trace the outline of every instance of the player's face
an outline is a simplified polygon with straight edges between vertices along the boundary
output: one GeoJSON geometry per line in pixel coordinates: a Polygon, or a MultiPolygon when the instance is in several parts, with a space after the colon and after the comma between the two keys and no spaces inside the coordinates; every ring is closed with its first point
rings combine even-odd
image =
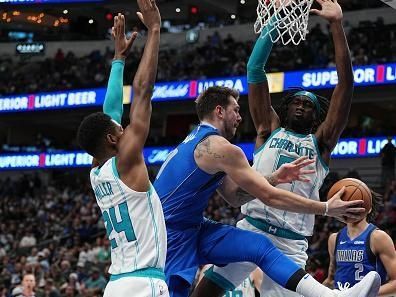
{"type": "Polygon", "coordinates": [[[311,128],[315,119],[315,108],[314,103],[304,96],[297,96],[289,103],[287,116],[288,122],[288,126],[297,132],[301,131],[301,132],[311,128]]]}
{"type": "Polygon", "coordinates": [[[225,135],[224,135],[226,139],[232,139],[234,136],[236,132],[238,126],[242,119],[239,113],[240,107],[234,97],[230,97],[230,104],[225,108],[224,119],[224,129],[225,135]]]}

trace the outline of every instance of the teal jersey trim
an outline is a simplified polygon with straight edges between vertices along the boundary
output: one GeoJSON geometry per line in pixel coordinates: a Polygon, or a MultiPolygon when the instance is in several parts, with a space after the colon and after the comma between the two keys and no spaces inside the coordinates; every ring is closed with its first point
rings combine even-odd
{"type": "Polygon", "coordinates": [[[112,160],[112,167],[114,175],[119,179],[120,179],[120,176],[118,172],[116,164],[117,164],[116,157],[113,157],[112,160]]]}
{"type": "Polygon", "coordinates": [[[329,171],[329,167],[328,166],[323,159],[320,152],[317,139],[315,135],[313,134],[312,133],[312,138],[317,151],[317,155],[319,160],[326,171],[329,171]]]}
{"type": "Polygon", "coordinates": [[[150,280],[150,282],[152,293],[152,297],[155,297],[155,295],[156,297],[154,284],[152,278],[148,279],[150,280]]]}
{"type": "Polygon", "coordinates": [[[265,146],[273,136],[283,128],[280,127],[278,128],[273,131],[272,132],[265,142],[258,148],[254,151],[254,155],[256,155],[260,152],[265,148],[265,146]]]}
{"type": "Polygon", "coordinates": [[[153,187],[150,182],[150,189],[147,193],[148,202],[153,226],[154,230],[155,243],[156,249],[156,257],[154,266],[156,266],[158,265],[159,255],[159,248],[158,229],[157,224],[155,220],[154,212],[151,200],[152,193],[154,189],[153,188],[153,187]]]}
{"type": "Polygon", "coordinates": [[[204,273],[205,277],[212,281],[213,282],[226,291],[231,291],[235,290],[236,287],[228,280],[219,274],[213,271],[213,265],[212,267],[205,271],[204,273]]]}
{"type": "Polygon", "coordinates": [[[307,239],[303,235],[296,233],[290,230],[272,225],[262,220],[255,219],[251,217],[247,216],[246,215],[245,220],[253,226],[269,234],[271,234],[275,236],[292,240],[302,240],[307,239]]]}
{"type": "Polygon", "coordinates": [[[96,176],[98,176],[100,173],[100,167],[96,167],[98,168],[94,169],[94,171],[93,171],[96,176]]]}
{"type": "Polygon", "coordinates": [[[151,268],[147,268],[131,272],[118,274],[114,274],[110,276],[110,281],[114,281],[122,278],[129,277],[143,277],[159,279],[165,281],[165,275],[162,269],[155,268],[149,267],[151,268]]]}

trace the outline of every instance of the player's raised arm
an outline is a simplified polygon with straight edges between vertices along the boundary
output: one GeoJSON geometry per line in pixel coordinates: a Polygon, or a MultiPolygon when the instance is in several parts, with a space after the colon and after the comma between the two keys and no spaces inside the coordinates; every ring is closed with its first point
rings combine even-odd
{"type": "Polygon", "coordinates": [[[125,60],[129,54],[134,41],[138,35],[134,31],[130,39],[126,38],[125,33],[125,20],[120,12],[118,15],[114,17],[114,24],[112,28],[112,36],[114,40],[114,56],[106,92],[105,99],[103,106],[103,112],[108,115],[120,125],[123,112],[123,77],[125,60]]]}
{"type": "Polygon", "coordinates": [[[272,26],[271,23],[264,28],[256,42],[247,65],[247,77],[249,85],[249,97],[248,95],[250,113],[257,132],[256,148],[260,147],[266,140],[271,132],[279,127],[279,119],[274,109],[272,108],[268,82],[265,70],[265,66],[271,51],[273,44],[269,34],[277,34],[276,30],[269,32],[272,26]]]}
{"type": "Polygon", "coordinates": [[[222,137],[218,136],[209,136],[197,146],[194,153],[194,157],[200,169],[209,174],[214,174],[220,172],[224,172],[240,187],[269,206],[288,211],[303,213],[307,213],[339,217],[344,215],[355,218],[359,218],[364,211],[364,208],[355,207],[363,202],[357,201],[345,202],[340,199],[343,191],[339,192],[327,203],[310,200],[291,192],[276,188],[270,185],[266,179],[253,169],[250,166],[242,150],[238,147],[230,143],[222,137]]]}
{"type": "MultiPolygon", "coordinates": [[[[125,35],[125,20],[122,18],[120,13],[114,17],[114,24],[112,28],[112,35],[115,44],[114,49],[114,57],[112,64],[104,101],[103,106],[103,113],[108,115],[121,126],[121,122],[123,111],[123,77],[125,60],[129,54],[134,41],[136,39],[137,33],[133,33],[130,39],[127,39],[125,35]]],[[[99,165],[98,160],[93,159],[92,167],[95,167],[99,165]]]]}
{"type": "Polygon", "coordinates": [[[148,35],[143,54],[133,82],[133,90],[134,96],[129,117],[131,123],[125,128],[124,135],[120,144],[119,161],[119,171],[126,171],[134,165],[143,161],[142,151],[149,132],[151,112],[151,98],[153,91],[157,70],[160,36],[161,17],[157,6],[154,0],[137,0],[140,11],[137,15],[148,29],[148,35]]]}
{"type": "Polygon", "coordinates": [[[327,115],[325,120],[318,129],[316,136],[318,140],[322,156],[327,163],[330,158],[330,154],[337,142],[348,121],[349,113],[353,95],[353,88],[354,80],[350,54],[348,44],[342,24],[343,15],[341,7],[336,0],[325,1],[321,0],[316,1],[322,6],[322,10],[312,10],[312,12],[324,18],[330,22],[330,29],[332,34],[335,50],[335,59],[338,78],[338,83],[333,93],[327,115]]]}

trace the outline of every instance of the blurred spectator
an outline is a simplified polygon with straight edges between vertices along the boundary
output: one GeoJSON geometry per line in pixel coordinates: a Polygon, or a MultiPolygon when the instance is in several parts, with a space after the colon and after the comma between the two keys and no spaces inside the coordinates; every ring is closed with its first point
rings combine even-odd
{"type": "Polygon", "coordinates": [[[36,282],[34,274],[24,274],[21,286],[15,288],[12,292],[12,297],[34,297],[38,296],[35,292],[36,282]]]}
{"type": "Polygon", "coordinates": [[[48,278],[46,281],[44,289],[44,293],[43,296],[46,297],[59,297],[61,296],[60,293],[56,287],[55,287],[53,279],[48,278]]]}
{"type": "Polygon", "coordinates": [[[91,269],[91,273],[89,277],[83,283],[82,289],[83,295],[97,295],[97,294],[101,295],[106,286],[107,282],[106,280],[100,272],[98,268],[94,267],[91,269]]]}
{"type": "Polygon", "coordinates": [[[392,141],[392,137],[388,137],[388,142],[383,148],[381,151],[381,155],[382,161],[381,160],[382,170],[382,182],[384,186],[388,185],[389,182],[395,178],[395,166],[396,148],[393,144],[392,141]]]}

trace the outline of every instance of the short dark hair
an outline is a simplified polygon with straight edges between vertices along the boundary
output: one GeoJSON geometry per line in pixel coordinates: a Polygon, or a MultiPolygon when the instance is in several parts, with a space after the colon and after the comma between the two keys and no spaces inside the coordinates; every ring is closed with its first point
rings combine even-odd
{"type": "Polygon", "coordinates": [[[86,152],[94,157],[96,157],[102,153],[104,148],[103,147],[105,136],[113,131],[114,125],[111,120],[110,116],[101,112],[96,112],[85,117],[78,128],[77,137],[78,142],[82,149],[84,149],[86,152]]]}
{"type": "Polygon", "coordinates": [[[220,105],[225,109],[230,103],[229,97],[231,96],[238,100],[239,98],[239,93],[237,90],[225,87],[214,86],[206,89],[203,93],[199,95],[195,102],[196,102],[196,109],[199,120],[201,121],[209,115],[214,110],[216,106],[220,105]]]}
{"type": "MultiPolygon", "coordinates": [[[[287,124],[287,120],[288,106],[297,95],[295,95],[299,92],[304,91],[304,88],[291,88],[286,95],[282,99],[280,104],[278,108],[278,114],[280,119],[280,123],[281,127],[285,127],[287,124]]],[[[316,121],[313,123],[312,132],[314,134],[320,125],[326,118],[330,103],[328,99],[319,95],[315,94],[318,100],[320,107],[319,113],[316,113],[316,121]]]]}

